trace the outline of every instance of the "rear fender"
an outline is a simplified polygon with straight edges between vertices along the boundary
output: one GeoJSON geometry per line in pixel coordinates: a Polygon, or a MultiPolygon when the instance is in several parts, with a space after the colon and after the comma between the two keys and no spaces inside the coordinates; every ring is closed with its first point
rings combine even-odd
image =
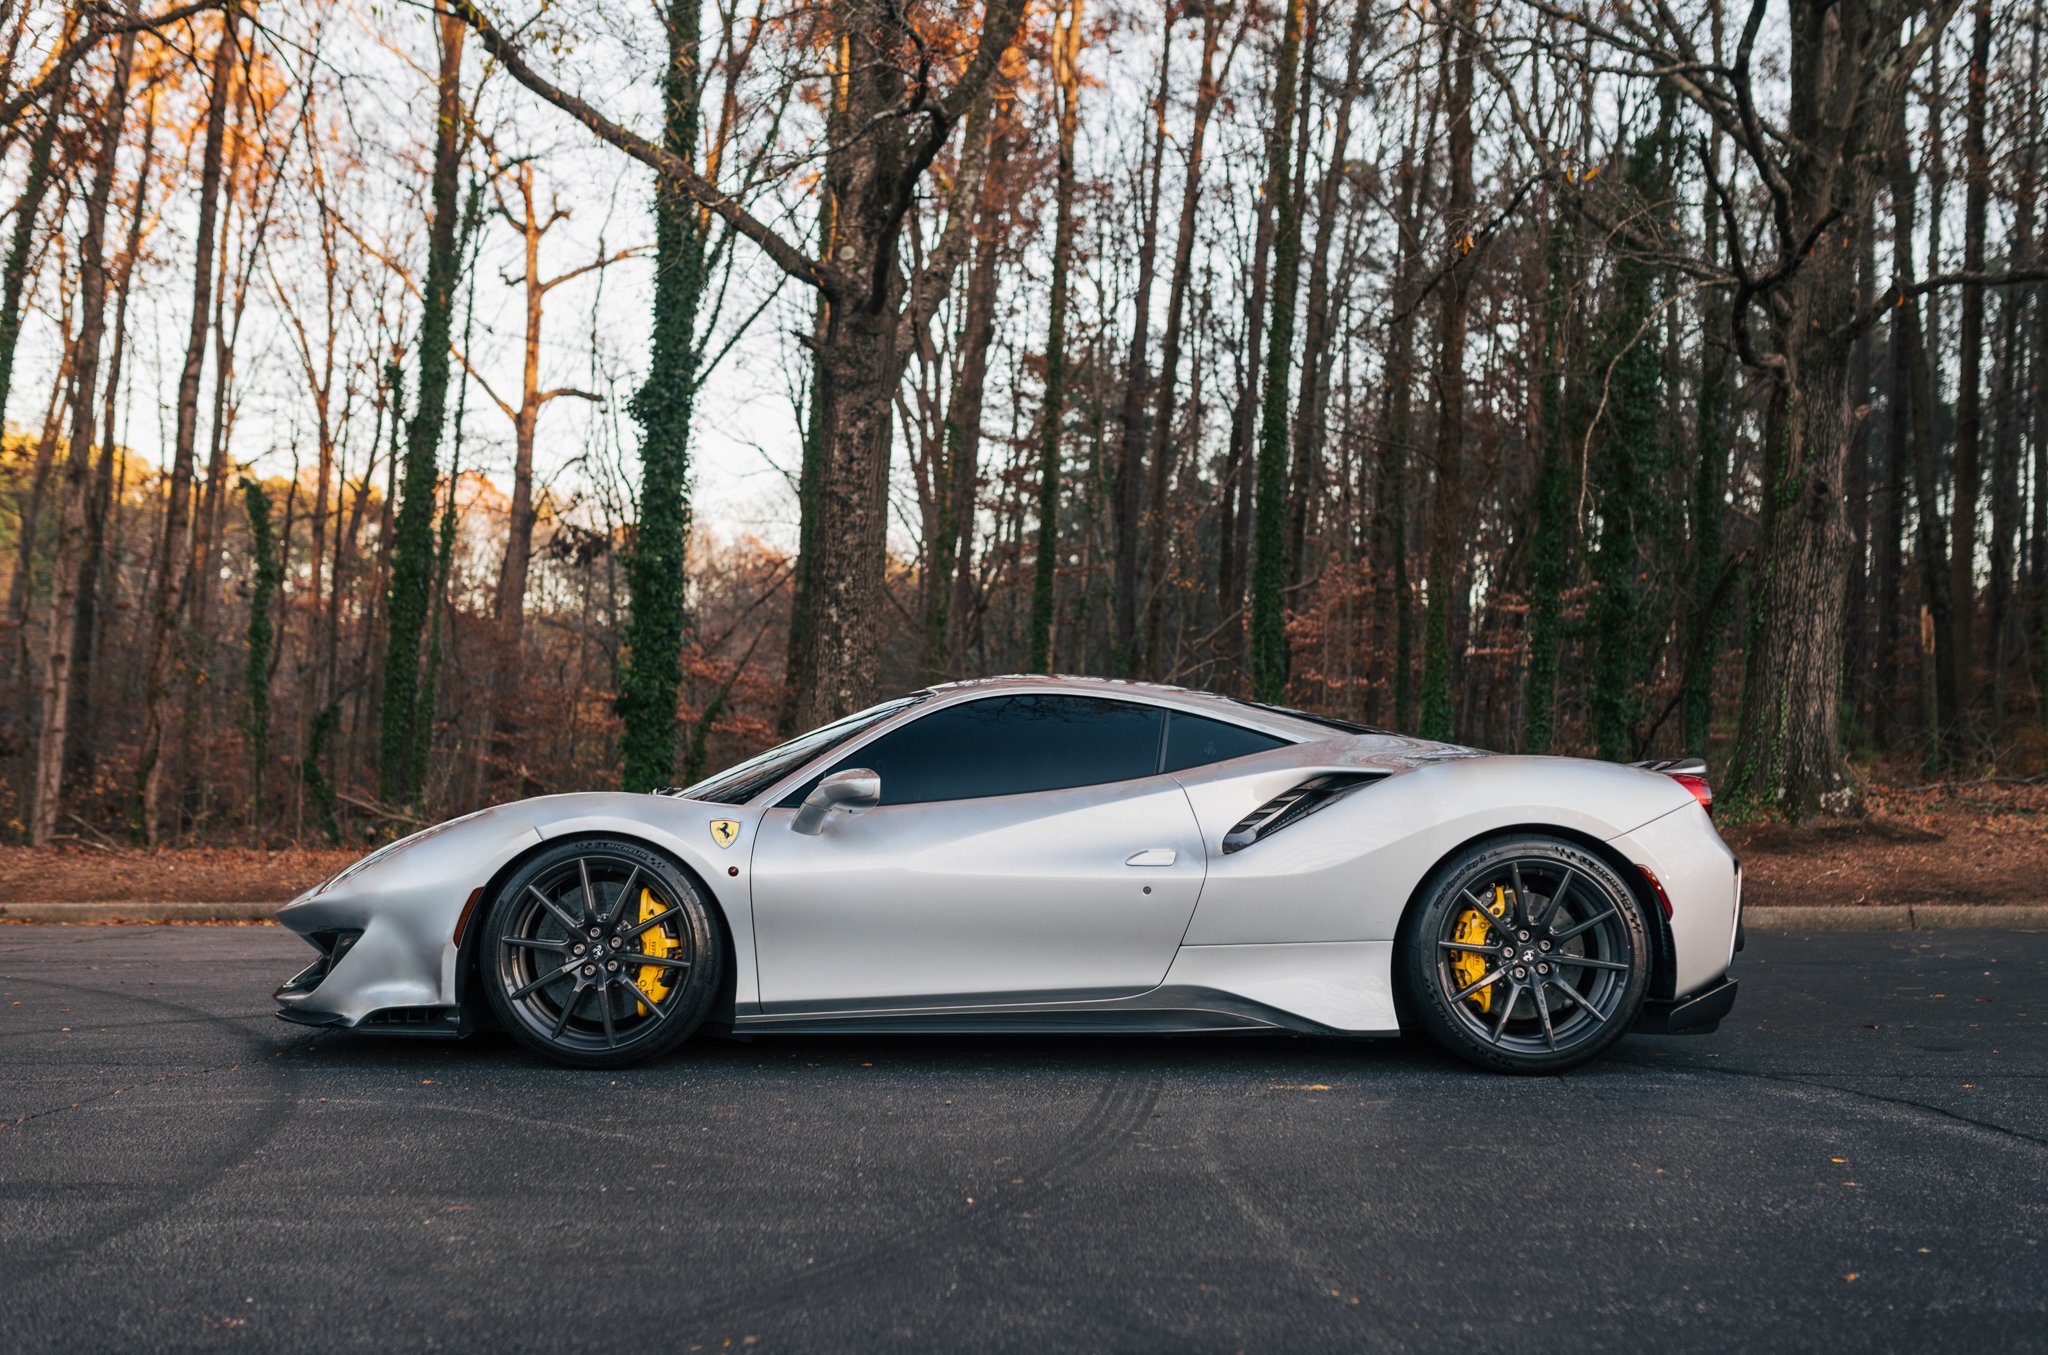
{"type": "MultiPolygon", "coordinates": [[[[1612,764],[1562,758],[1470,757],[1435,762],[1389,776],[1238,852],[1223,853],[1221,839],[1235,822],[1284,785],[1226,774],[1183,777],[1210,853],[1209,872],[1186,944],[1284,943],[1392,940],[1415,890],[1445,857],[1473,840],[1538,824],[1592,841],[1610,842],[1639,825],[1686,806],[1698,811],[1690,793],[1667,777],[1612,764]]],[[[1292,784],[1315,770],[1300,769],[1292,784]]]]}

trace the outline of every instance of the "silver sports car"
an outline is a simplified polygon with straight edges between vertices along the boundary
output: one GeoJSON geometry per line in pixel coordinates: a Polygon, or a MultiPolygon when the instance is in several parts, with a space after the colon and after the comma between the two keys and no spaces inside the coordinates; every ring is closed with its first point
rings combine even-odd
{"type": "Polygon", "coordinates": [[[1011,677],[941,686],[885,702],[795,739],[684,790],[559,795],[501,805],[441,824],[380,849],[283,907],[278,920],[311,942],[318,958],[275,992],[285,1019],[387,1035],[458,1036],[489,1019],[530,1048],[567,1065],[614,1066],[665,1052],[705,1025],[739,1034],[835,1031],[1252,1032],[1383,1037],[1418,1028],[1459,1057],[1504,1072],[1550,1072],[1587,1060],[1628,1031],[1710,1031],[1733,1005],[1732,953],[1741,947],[1740,866],[1715,830],[1701,763],[1636,764],[1497,755],[1174,687],[1089,679],[1011,677]]]}

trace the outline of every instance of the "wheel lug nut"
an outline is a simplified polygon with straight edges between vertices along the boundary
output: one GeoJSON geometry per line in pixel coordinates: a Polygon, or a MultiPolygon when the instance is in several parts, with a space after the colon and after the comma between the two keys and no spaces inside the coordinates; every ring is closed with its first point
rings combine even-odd
{"type": "Polygon", "coordinates": [[[585,953],[586,948],[583,944],[579,943],[573,947],[573,953],[580,956],[585,953]]]}
{"type": "Polygon", "coordinates": [[[617,949],[622,946],[622,937],[615,936],[610,939],[609,943],[612,948],[617,949]]]}
{"type": "Polygon", "coordinates": [[[1540,949],[1547,952],[1552,948],[1552,942],[1546,939],[1540,943],[1540,949]]]}
{"type": "Polygon", "coordinates": [[[597,927],[593,927],[588,930],[588,935],[592,940],[596,940],[600,938],[602,934],[602,929],[597,927]]]}
{"type": "Polygon", "coordinates": [[[595,964],[587,964],[582,967],[581,973],[585,977],[591,977],[597,972],[595,964]]]}
{"type": "Polygon", "coordinates": [[[607,961],[606,967],[608,971],[616,972],[619,968],[619,962],[616,960],[607,961]]]}
{"type": "Polygon", "coordinates": [[[1547,974],[1549,971],[1549,967],[1547,964],[1539,963],[1536,968],[1538,974],[1547,974]]]}
{"type": "Polygon", "coordinates": [[[1530,939],[1530,932],[1526,930],[1522,930],[1518,932],[1518,939],[1525,941],[1530,939]]]}

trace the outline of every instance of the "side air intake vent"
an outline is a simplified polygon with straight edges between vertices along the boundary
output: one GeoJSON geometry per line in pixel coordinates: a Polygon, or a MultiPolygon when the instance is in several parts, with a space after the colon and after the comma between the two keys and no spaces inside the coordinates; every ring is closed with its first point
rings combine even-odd
{"type": "Polygon", "coordinates": [[[1387,772],[1366,773],[1329,773],[1309,779],[1262,804],[1232,827],[1223,839],[1222,849],[1227,854],[1242,850],[1280,830],[1315,813],[1348,794],[1384,778],[1387,772]]]}

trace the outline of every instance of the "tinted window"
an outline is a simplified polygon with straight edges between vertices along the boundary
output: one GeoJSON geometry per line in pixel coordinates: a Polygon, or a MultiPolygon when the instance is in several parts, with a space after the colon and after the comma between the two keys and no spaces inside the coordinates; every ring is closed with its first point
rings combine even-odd
{"type": "MultiPolygon", "coordinates": [[[[1092,698],[1065,696],[1011,695],[970,702],[932,712],[837,760],[827,773],[849,767],[870,768],[879,774],[884,806],[1000,796],[1097,784],[1155,775],[1164,713],[1160,709],[1092,698]]],[[[787,807],[799,804],[818,778],[811,779],[781,802],[787,807]]]]}
{"type": "Polygon", "coordinates": [[[1284,745],[1286,741],[1277,737],[1221,721],[1177,712],[1172,715],[1167,734],[1162,771],[1172,772],[1238,757],[1284,745]]]}

